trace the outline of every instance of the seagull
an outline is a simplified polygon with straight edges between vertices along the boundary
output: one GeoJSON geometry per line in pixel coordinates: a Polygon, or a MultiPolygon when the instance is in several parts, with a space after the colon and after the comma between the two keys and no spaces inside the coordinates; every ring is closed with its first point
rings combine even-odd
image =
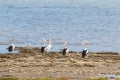
{"type": "Polygon", "coordinates": [[[9,52],[15,51],[14,50],[15,48],[14,39],[13,39],[10,41],[11,43],[8,48],[7,48],[9,52]]]}
{"type": "Polygon", "coordinates": [[[88,52],[88,48],[87,50],[86,45],[88,45],[88,41],[86,40],[82,43],[84,47],[84,48],[82,52],[82,58],[85,58],[88,52]]]}
{"type": "Polygon", "coordinates": [[[66,53],[69,53],[69,48],[67,47],[68,43],[67,41],[65,42],[64,43],[64,48],[62,50],[62,55],[64,55],[65,57],[66,53]]]}

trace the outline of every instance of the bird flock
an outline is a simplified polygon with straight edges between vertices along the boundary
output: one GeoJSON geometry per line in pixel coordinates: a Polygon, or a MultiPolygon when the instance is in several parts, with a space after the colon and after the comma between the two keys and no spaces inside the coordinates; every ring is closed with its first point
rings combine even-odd
{"type": "MultiPolygon", "coordinates": [[[[48,40],[42,39],[42,43],[43,43],[40,49],[41,53],[45,54],[49,52],[52,46],[52,40],[49,38],[48,40]]],[[[83,49],[82,54],[82,58],[85,58],[88,52],[88,50],[86,46],[87,44],[88,46],[88,42],[86,39],[85,42],[84,40],[82,44],[84,48],[83,49]]],[[[63,49],[61,49],[63,57],[64,55],[65,57],[67,53],[69,53],[68,43],[69,44],[66,40],[63,45],[64,45],[63,49]]],[[[8,48],[7,47],[8,51],[9,52],[14,52],[15,46],[14,42],[15,44],[15,39],[11,39],[13,40],[10,40],[10,44],[8,48]]],[[[27,45],[30,46],[30,43],[27,45]]]]}

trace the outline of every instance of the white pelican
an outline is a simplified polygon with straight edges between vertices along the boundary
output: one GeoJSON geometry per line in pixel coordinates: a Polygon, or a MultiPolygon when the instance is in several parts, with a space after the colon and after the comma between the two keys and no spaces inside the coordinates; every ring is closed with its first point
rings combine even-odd
{"type": "Polygon", "coordinates": [[[64,55],[65,57],[66,53],[69,53],[69,48],[67,47],[68,43],[67,41],[65,42],[64,43],[64,47],[62,51],[62,55],[64,55]]]}
{"type": "Polygon", "coordinates": [[[52,46],[52,42],[51,39],[48,39],[48,44],[45,48],[45,50],[44,48],[45,52],[49,52],[52,46]]]}
{"type": "Polygon", "coordinates": [[[44,53],[45,51],[45,46],[46,48],[45,44],[46,40],[44,39],[42,39],[43,43],[43,44],[40,50],[41,50],[41,53],[44,53]]]}
{"type": "Polygon", "coordinates": [[[84,48],[82,52],[82,58],[85,58],[88,52],[88,49],[86,48],[84,48]]]}
{"type": "Polygon", "coordinates": [[[88,48],[87,50],[86,45],[88,45],[88,41],[86,40],[82,43],[84,47],[84,48],[82,52],[82,58],[86,57],[86,56],[88,52],[88,48]]]}
{"type": "Polygon", "coordinates": [[[50,38],[49,40],[48,38],[48,45],[45,45],[45,41],[46,42],[44,38],[43,41],[43,46],[41,48],[41,53],[45,53],[50,51],[52,43],[50,38]]]}
{"type": "Polygon", "coordinates": [[[14,51],[15,47],[14,40],[13,38],[10,42],[11,43],[8,48],[7,48],[9,52],[10,52],[14,51]]]}

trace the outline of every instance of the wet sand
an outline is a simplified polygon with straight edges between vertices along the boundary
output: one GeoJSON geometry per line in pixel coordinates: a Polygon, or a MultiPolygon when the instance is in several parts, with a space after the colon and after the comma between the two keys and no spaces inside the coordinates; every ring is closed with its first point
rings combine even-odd
{"type": "Polygon", "coordinates": [[[66,77],[72,80],[75,79],[75,80],[84,78],[99,77],[104,77],[107,75],[113,75],[120,76],[120,56],[118,53],[110,52],[89,52],[87,56],[87,58],[81,58],[81,53],[73,52],[68,53],[66,56],[61,56],[63,55],[59,52],[52,52],[44,54],[40,53],[40,49],[38,48],[34,48],[31,47],[27,48],[15,48],[21,52],[17,53],[0,54],[0,77],[10,77],[27,78],[31,78],[48,77],[66,77]]]}

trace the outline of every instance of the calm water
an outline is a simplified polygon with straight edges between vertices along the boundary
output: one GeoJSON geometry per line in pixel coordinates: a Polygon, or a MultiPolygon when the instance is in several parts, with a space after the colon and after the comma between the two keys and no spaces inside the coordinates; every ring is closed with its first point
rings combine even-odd
{"type": "MultiPolygon", "coordinates": [[[[67,40],[70,44],[68,45],[70,49],[71,50],[76,51],[80,51],[84,48],[82,47],[84,46],[80,45],[84,40],[88,40],[89,41],[89,45],[87,46],[90,52],[91,51],[106,51],[119,52],[120,54],[120,10],[118,9],[108,9],[96,8],[92,8],[86,7],[88,8],[80,7],[71,7],[73,8],[65,7],[56,7],[58,8],[50,7],[25,7],[7,6],[2,6],[4,7],[0,7],[0,42],[2,43],[9,44],[9,41],[13,38],[15,38],[16,42],[15,41],[16,46],[26,46],[26,43],[30,42],[32,46],[36,46],[40,47],[42,45],[41,41],[44,37],[45,39],[52,38],[53,42],[52,50],[50,51],[59,51],[59,49],[63,48],[63,44],[60,44],[67,40]]],[[[1,45],[0,48],[1,49],[5,48],[3,49],[7,49],[1,45]]]]}

